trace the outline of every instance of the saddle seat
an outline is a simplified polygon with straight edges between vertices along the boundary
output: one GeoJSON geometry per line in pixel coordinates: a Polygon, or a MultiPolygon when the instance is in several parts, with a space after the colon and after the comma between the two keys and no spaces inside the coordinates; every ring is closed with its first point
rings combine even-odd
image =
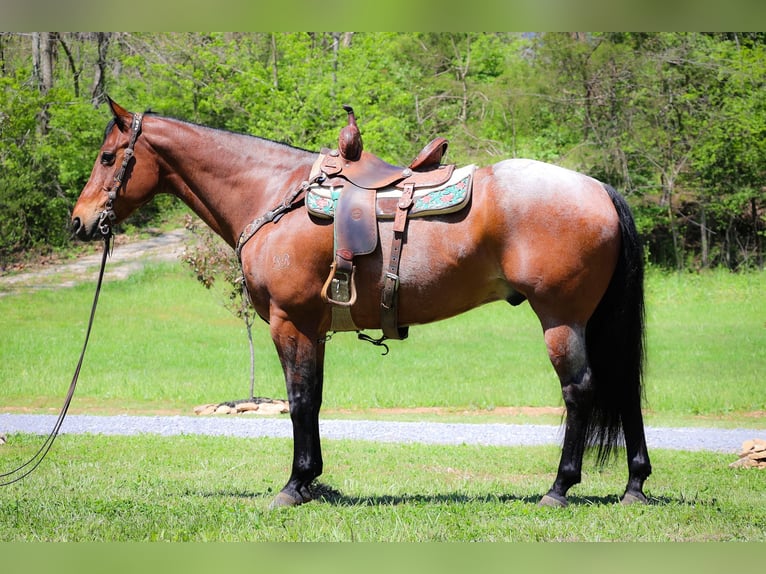
{"type": "Polygon", "coordinates": [[[358,160],[348,161],[338,149],[327,151],[323,150],[324,156],[320,169],[328,177],[340,176],[358,188],[367,189],[382,189],[396,184],[402,189],[407,182],[412,182],[416,187],[427,186],[435,186],[445,182],[450,176],[454,165],[441,165],[440,161],[448,146],[448,141],[442,137],[438,137],[425,146],[408,167],[402,167],[390,164],[372,153],[362,150],[358,160]]]}

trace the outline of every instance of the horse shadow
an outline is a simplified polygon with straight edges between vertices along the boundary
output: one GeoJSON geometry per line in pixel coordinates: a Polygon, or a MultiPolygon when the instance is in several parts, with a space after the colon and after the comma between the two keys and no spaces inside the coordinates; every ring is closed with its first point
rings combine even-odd
{"type": "MultiPolygon", "coordinates": [[[[435,504],[452,503],[461,504],[478,503],[482,504],[519,502],[534,505],[538,505],[543,495],[488,494],[474,495],[457,492],[449,492],[433,494],[367,495],[347,495],[332,486],[316,481],[311,488],[313,501],[340,507],[366,506],[371,507],[397,506],[415,504],[435,504]]],[[[619,505],[620,495],[592,496],[571,494],[567,498],[570,507],[604,506],[619,505]]],[[[249,499],[269,499],[275,495],[269,488],[267,492],[220,491],[195,494],[204,497],[229,497],[249,499]]],[[[692,504],[688,499],[663,496],[648,496],[647,506],[665,506],[673,504],[692,504]]]]}

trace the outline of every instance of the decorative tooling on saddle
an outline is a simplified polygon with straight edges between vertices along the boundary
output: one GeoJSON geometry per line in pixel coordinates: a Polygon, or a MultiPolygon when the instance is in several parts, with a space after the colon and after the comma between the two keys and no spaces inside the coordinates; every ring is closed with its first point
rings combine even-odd
{"type": "MultiPolygon", "coordinates": [[[[476,165],[469,165],[454,171],[448,182],[439,186],[414,189],[412,206],[409,212],[409,217],[423,217],[433,215],[453,213],[462,209],[468,204],[471,195],[473,174],[476,169],[476,165]]],[[[320,218],[334,218],[338,193],[338,188],[325,185],[315,184],[309,188],[306,197],[306,204],[310,213],[320,218]]],[[[376,216],[380,219],[393,219],[396,215],[398,203],[402,196],[403,191],[394,186],[390,186],[376,192],[376,216]]]]}

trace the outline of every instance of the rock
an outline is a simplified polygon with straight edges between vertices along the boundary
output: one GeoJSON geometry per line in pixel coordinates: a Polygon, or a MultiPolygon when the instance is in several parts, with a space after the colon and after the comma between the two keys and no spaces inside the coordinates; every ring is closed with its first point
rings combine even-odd
{"type": "Polygon", "coordinates": [[[252,400],[233,401],[221,403],[210,403],[197,406],[193,410],[196,415],[227,414],[261,414],[268,415],[289,413],[289,405],[288,401],[280,399],[270,399],[259,397],[252,400]]]}
{"type": "Polygon", "coordinates": [[[277,414],[281,414],[289,412],[289,408],[287,404],[280,401],[281,402],[267,403],[263,403],[259,405],[258,414],[270,415],[277,414]]]}
{"type": "Polygon", "coordinates": [[[194,408],[194,413],[198,415],[203,415],[212,414],[215,410],[219,404],[215,404],[207,404],[198,406],[194,408]]]}
{"type": "Polygon", "coordinates": [[[741,450],[739,454],[739,459],[728,465],[733,468],[753,468],[766,469],[766,440],[762,439],[751,439],[743,442],[741,450]]]}
{"type": "Polygon", "coordinates": [[[0,446],[7,444],[7,435],[3,434],[5,433],[0,433],[0,446]]]}
{"type": "Polygon", "coordinates": [[[244,402],[236,405],[236,409],[237,413],[253,412],[258,411],[261,406],[254,402],[244,402]]]}

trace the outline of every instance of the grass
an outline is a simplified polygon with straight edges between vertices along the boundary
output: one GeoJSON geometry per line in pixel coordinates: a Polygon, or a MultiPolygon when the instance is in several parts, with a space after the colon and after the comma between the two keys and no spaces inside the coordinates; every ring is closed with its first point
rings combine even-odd
{"type": "MultiPolygon", "coordinates": [[[[408,341],[391,343],[391,355],[381,358],[379,349],[357,341],[353,334],[339,333],[329,342],[323,412],[339,416],[384,416],[406,419],[413,416],[393,409],[440,408],[442,420],[476,419],[507,420],[500,407],[556,407],[562,405],[559,386],[545,352],[539,323],[527,304],[515,309],[497,302],[444,322],[412,328],[408,341]]],[[[72,412],[165,412],[189,414],[196,404],[243,398],[249,390],[249,360],[244,327],[178,265],[157,265],[124,281],[106,282],[72,412]]],[[[766,397],[766,273],[686,275],[666,274],[651,272],[647,282],[648,335],[647,412],[651,424],[715,424],[762,428],[766,397]]],[[[0,404],[6,410],[50,411],[59,408],[81,347],[93,286],[83,285],[67,289],[1,297],[0,404]]],[[[282,373],[265,324],[255,325],[257,396],[285,397],[282,373]]],[[[560,416],[549,413],[543,422],[558,423],[560,416]]],[[[531,416],[524,414],[513,417],[522,422],[531,416]]]]}
{"type": "MultiPolygon", "coordinates": [[[[624,464],[615,462],[599,472],[589,463],[583,483],[572,490],[569,507],[562,509],[539,508],[537,503],[552,481],[559,450],[553,447],[511,448],[467,446],[392,445],[352,441],[325,441],[325,459],[332,461],[323,477],[323,498],[298,508],[269,512],[266,507],[286,476],[291,446],[288,440],[189,436],[168,438],[150,436],[118,437],[64,435],[42,467],[23,482],[0,490],[0,541],[542,541],[766,541],[766,496],[762,471],[729,469],[730,455],[655,451],[655,472],[648,484],[649,505],[621,507],[616,496],[624,486],[624,464]]],[[[10,444],[16,448],[0,450],[0,463],[5,469],[32,453],[40,438],[13,434],[10,444]]]]}
{"type": "MultiPolygon", "coordinates": [[[[21,483],[0,490],[0,541],[367,541],[717,541],[766,540],[766,492],[763,471],[728,468],[734,455],[653,450],[654,473],[647,484],[650,505],[624,508],[616,503],[625,483],[625,464],[619,460],[599,470],[586,461],[584,483],[573,488],[567,509],[537,508],[536,503],[552,482],[559,455],[558,447],[510,447],[395,445],[358,441],[324,441],[323,498],[300,508],[268,513],[266,506],[288,476],[292,441],[276,439],[251,440],[217,437],[116,437],[63,435],[42,467],[21,483]]],[[[545,354],[539,324],[529,308],[492,304],[442,323],[413,328],[408,341],[391,343],[391,357],[347,334],[336,335],[329,344],[323,416],[518,422],[559,422],[559,415],[503,415],[505,407],[554,407],[561,404],[559,388],[545,354]],[[413,408],[439,407],[439,414],[422,414],[413,408]]],[[[189,414],[196,404],[244,397],[248,390],[248,356],[244,327],[177,265],[158,265],[124,281],[106,283],[72,412],[189,414]]],[[[649,424],[701,424],[764,429],[766,357],[765,274],[680,276],[651,272],[647,283],[649,368],[647,374],[649,424]]],[[[50,412],[59,409],[82,343],[93,286],[83,285],[67,289],[0,297],[0,409],[11,412],[50,412]]],[[[265,325],[255,327],[257,395],[283,397],[285,384],[265,325]]],[[[15,433],[0,451],[0,469],[11,469],[34,453],[42,438],[15,433]]]]}

